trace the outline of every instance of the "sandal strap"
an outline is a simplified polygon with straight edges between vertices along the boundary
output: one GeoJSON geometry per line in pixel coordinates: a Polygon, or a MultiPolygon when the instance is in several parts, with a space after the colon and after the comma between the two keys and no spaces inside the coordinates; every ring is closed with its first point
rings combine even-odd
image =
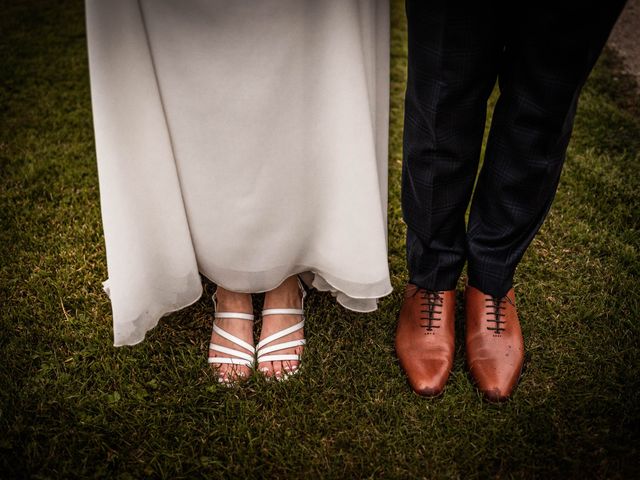
{"type": "Polygon", "coordinates": [[[265,354],[271,353],[277,351],[304,345],[306,344],[306,339],[299,339],[282,343],[263,348],[257,351],[256,354],[259,357],[265,354]]]}
{"type": "Polygon", "coordinates": [[[209,346],[209,350],[215,351],[235,356],[253,363],[253,355],[248,354],[244,352],[238,350],[223,346],[218,344],[210,343],[209,346]]]}
{"type": "Polygon", "coordinates": [[[304,309],[281,308],[277,309],[270,309],[262,310],[262,316],[275,315],[304,315],[304,309]]]}
{"type": "Polygon", "coordinates": [[[303,328],[305,323],[304,319],[296,324],[292,326],[275,333],[260,341],[256,346],[256,350],[260,350],[264,346],[270,343],[283,337],[299,330],[303,328]]]}
{"type": "Polygon", "coordinates": [[[245,366],[251,368],[253,367],[253,361],[249,361],[244,359],[235,358],[213,357],[208,357],[208,364],[229,364],[234,365],[245,366]]]}
{"type": "Polygon", "coordinates": [[[304,301],[307,295],[307,292],[299,275],[296,277],[299,289],[301,293],[301,297],[302,307],[300,308],[304,308],[304,301]]]}
{"type": "Polygon", "coordinates": [[[257,358],[258,363],[274,361],[300,361],[300,355],[294,354],[280,354],[276,355],[267,355],[257,358]]]}
{"type": "Polygon", "coordinates": [[[277,351],[304,345],[306,344],[306,339],[297,339],[299,340],[294,340],[266,347],[257,350],[256,355],[259,356],[263,356],[264,354],[271,353],[277,351]]]}
{"type": "Polygon", "coordinates": [[[250,352],[254,354],[256,350],[252,345],[222,329],[214,323],[213,326],[213,331],[222,337],[232,342],[250,352]]]}
{"type": "Polygon", "coordinates": [[[254,315],[252,314],[243,313],[235,312],[218,312],[214,313],[214,318],[229,318],[246,320],[253,321],[254,319],[254,315]]]}

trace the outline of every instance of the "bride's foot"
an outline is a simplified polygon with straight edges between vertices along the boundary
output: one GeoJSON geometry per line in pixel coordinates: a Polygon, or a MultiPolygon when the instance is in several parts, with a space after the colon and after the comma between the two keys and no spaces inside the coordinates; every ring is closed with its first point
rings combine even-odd
{"type": "Polygon", "coordinates": [[[268,378],[284,379],[298,370],[300,363],[299,358],[302,353],[304,341],[304,332],[300,324],[303,320],[302,312],[304,291],[301,286],[297,276],[291,276],[275,289],[265,293],[260,341],[257,347],[259,356],[266,360],[258,363],[258,370],[268,378]],[[294,331],[283,336],[269,340],[269,337],[289,328],[294,331]],[[289,342],[293,344],[288,348],[277,348],[289,342]],[[277,358],[282,356],[287,358],[277,358]]]}
{"type": "Polygon", "coordinates": [[[211,336],[211,343],[209,351],[209,362],[216,371],[219,383],[231,383],[250,376],[254,356],[253,343],[253,306],[250,294],[232,292],[219,286],[213,298],[216,305],[216,316],[214,323],[215,328],[211,336]],[[225,337],[224,332],[237,338],[243,344],[225,337]],[[221,351],[226,349],[237,351],[221,351]],[[212,345],[217,349],[211,349],[212,345]]]}

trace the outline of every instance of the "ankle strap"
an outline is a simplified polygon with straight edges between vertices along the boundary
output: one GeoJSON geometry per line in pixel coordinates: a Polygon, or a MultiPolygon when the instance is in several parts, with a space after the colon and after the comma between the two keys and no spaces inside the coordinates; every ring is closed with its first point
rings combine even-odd
{"type": "Polygon", "coordinates": [[[275,315],[301,315],[305,314],[303,309],[280,308],[276,309],[266,309],[262,311],[262,316],[275,315]]]}
{"type": "Polygon", "coordinates": [[[250,321],[254,321],[254,315],[245,313],[235,312],[217,312],[217,291],[215,291],[211,297],[214,305],[214,318],[229,318],[246,320],[250,321]]]}
{"type": "Polygon", "coordinates": [[[254,319],[254,315],[252,314],[241,313],[235,312],[217,312],[213,314],[215,318],[227,318],[240,319],[244,320],[253,321],[254,319]]]}
{"type": "Polygon", "coordinates": [[[307,293],[299,276],[299,274],[296,278],[299,290],[301,294],[301,309],[289,308],[282,308],[266,309],[262,310],[262,316],[275,315],[297,315],[304,316],[304,301],[306,297],[307,293]]]}

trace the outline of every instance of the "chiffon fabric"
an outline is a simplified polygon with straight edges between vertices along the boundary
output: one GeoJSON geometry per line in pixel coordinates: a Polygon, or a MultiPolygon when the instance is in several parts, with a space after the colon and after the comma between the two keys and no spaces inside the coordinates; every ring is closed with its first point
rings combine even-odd
{"type": "Polygon", "coordinates": [[[291,275],[298,274],[312,287],[333,293],[340,305],[361,312],[375,310],[377,299],[391,292],[387,259],[386,219],[389,62],[389,21],[388,0],[86,0],[86,7],[91,89],[103,224],[107,251],[108,279],[104,285],[112,303],[115,345],[138,344],[163,315],[197,302],[202,292],[201,274],[229,290],[255,293],[271,290],[291,275]]]}

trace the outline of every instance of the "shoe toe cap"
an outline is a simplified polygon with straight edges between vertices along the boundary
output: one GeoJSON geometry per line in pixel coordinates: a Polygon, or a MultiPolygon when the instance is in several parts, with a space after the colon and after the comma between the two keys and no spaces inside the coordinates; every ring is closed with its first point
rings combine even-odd
{"type": "Polygon", "coordinates": [[[507,400],[511,395],[518,381],[519,375],[519,369],[512,366],[506,366],[491,360],[475,362],[471,369],[471,372],[479,389],[487,400],[493,402],[501,402],[507,400]]]}
{"type": "Polygon", "coordinates": [[[501,389],[497,387],[490,387],[488,388],[481,389],[482,394],[484,395],[485,399],[491,402],[498,403],[502,402],[508,399],[510,392],[508,393],[501,389]]]}
{"type": "Polygon", "coordinates": [[[436,397],[442,394],[443,390],[443,387],[425,383],[420,383],[412,385],[413,391],[417,394],[424,397],[436,397]]]}
{"type": "Polygon", "coordinates": [[[414,392],[421,396],[430,397],[435,397],[440,395],[443,391],[449,376],[450,370],[450,365],[446,360],[434,359],[421,361],[411,369],[406,369],[411,386],[414,392]]]}

